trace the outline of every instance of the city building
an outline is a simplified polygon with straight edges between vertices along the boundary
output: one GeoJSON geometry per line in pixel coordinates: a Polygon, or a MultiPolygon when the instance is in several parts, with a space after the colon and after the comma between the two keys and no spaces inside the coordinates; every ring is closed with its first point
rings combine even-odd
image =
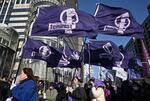
{"type": "MultiPolygon", "coordinates": [[[[70,47],[74,49],[76,49],[80,51],[81,51],[82,43],[82,38],[71,38],[63,37],[65,38],[51,37],[40,37],[36,36],[36,37],[34,36],[33,38],[41,40],[43,40],[43,41],[51,46],[56,47],[63,47],[64,45],[68,47],[70,47]]],[[[44,74],[48,75],[43,77],[47,77],[46,79],[53,81],[62,81],[66,82],[70,80],[71,80],[72,76],[74,73],[75,69],[63,68],[53,68],[55,69],[50,68],[46,68],[46,67],[45,65],[45,71],[43,72],[48,72],[44,74]]],[[[75,0],[65,0],[67,1],[61,0],[32,0],[31,5],[30,22],[30,26],[36,15],[37,9],[37,8],[42,5],[52,5],[54,4],[59,5],[57,4],[62,5],[66,5],[70,7],[77,8],[77,1],[75,0]]],[[[40,68],[44,68],[42,65],[40,68]]],[[[31,66],[34,67],[36,66],[31,66]]],[[[42,71],[41,73],[43,74],[42,71]]],[[[28,31],[29,33],[29,30],[28,31]]]]}
{"type": "Polygon", "coordinates": [[[145,74],[146,76],[150,76],[150,42],[149,44],[150,40],[150,3],[147,8],[149,13],[145,20],[144,20],[143,24],[142,24],[144,28],[144,32],[145,40],[144,39],[145,45],[145,53],[148,53],[143,55],[146,55],[145,58],[146,56],[145,61],[146,63],[145,64],[147,65],[145,69],[145,74]]]}
{"type": "Polygon", "coordinates": [[[149,54],[150,52],[150,3],[147,8],[148,8],[149,15],[147,16],[143,23],[144,30],[145,40],[145,44],[147,48],[149,54]]]}
{"type": "MultiPolygon", "coordinates": [[[[144,71],[146,72],[149,71],[150,67],[150,57],[149,59],[150,55],[150,42],[149,44],[150,40],[150,5],[149,3],[148,8],[149,14],[144,21],[142,25],[144,29],[144,39],[139,39],[131,38],[125,47],[125,50],[132,52],[134,56],[140,59],[144,67],[144,71]]],[[[145,75],[147,75],[146,73],[145,75]]]]}
{"type": "MultiPolygon", "coordinates": [[[[27,27],[29,22],[28,20],[30,9],[30,0],[0,0],[0,22],[2,25],[5,24],[15,29],[19,35],[18,47],[15,53],[16,53],[16,57],[18,57],[18,54],[19,56],[19,51],[21,50],[23,43],[24,40],[26,35],[26,29],[29,27],[27,27]]],[[[15,58],[13,65],[15,62],[15,71],[12,72],[15,73],[19,64],[19,61],[21,61],[17,58],[16,60],[15,58]]]]}
{"type": "MultiPolygon", "coordinates": [[[[13,70],[14,76],[17,71],[19,66],[22,67],[32,67],[36,75],[40,76],[41,79],[45,79],[46,75],[47,75],[47,79],[53,79],[48,77],[52,77],[52,75],[48,75],[55,71],[56,72],[63,76],[62,74],[65,73],[70,75],[71,73],[72,75],[74,70],[70,69],[68,72],[69,69],[61,69],[55,70],[48,68],[46,68],[46,64],[44,61],[27,59],[22,59],[21,61],[23,62],[20,62],[20,57],[19,57],[21,49],[22,49],[25,38],[28,36],[30,29],[31,31],[30,26],[35,17],[36,13],[38,7],[42,5],[54,5],[52,4],[61,5],[66,5],[69,7],[77,8],[77,0],[0,0],[0,23],[5,24],[9,25],[7,26],[12,26],[19,34],[19,38],[18,47],[16,51],[16,59],[14,60],[15,62],[13,70]],[[45,72],[49,71],[49,73],[47,73],[45,72]]],[[[51,46],[57,47],[61,47],[65,44],[70,47],[74,49],[78,49],[80,51],[82,47],[83,42],[81,41],[84,39],[80,38],[66,38],[48,37],[41,37],[35,36],[34,39],[42,40],[44,42],[50,45],[51,46]]],[[[61,80],[64,78],[60,78],[61,80]]]]}
{"type": "Polygon", "coordinates": [[[19,34],[14,30],[15,29],[4,24],[0,24],[0,75],[1,77],[4,76],[10,77],[13,69],[13,65],[15,58],[17,49],[18,41],[19,34]]]}

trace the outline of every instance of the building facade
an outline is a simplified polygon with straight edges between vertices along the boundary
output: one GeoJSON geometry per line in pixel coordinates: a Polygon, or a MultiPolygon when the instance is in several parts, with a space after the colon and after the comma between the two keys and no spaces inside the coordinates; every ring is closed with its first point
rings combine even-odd
{"type": "Polygon", "coordinates": [[[145,20],[144,20],[143,24],[142,24],[144,28],[144,32],[145,40],[144,39],[145,45],[145,51],[148,53],[143,55],[147,55],[145,59],[146,63],[145,64],[147,65],[145,69],[145,74],[146,76],[150,76],[150,42],[149,44],[150,40],[150,3],[147,8],[149,13],[145,20]]]}
{"type": "Polygon", "coordinates": [[[17,49],[18,41],[19,34],[11,27],[8,27],[8,26],[4,24],[0,24],[0,75],[1,77],[5,76],[10,77],[12,72],[14,60],[15,60],[16,53],[17,49]]]}
{"type": "Polygon", "coordinates": [[[31,1],[29,0],[1,0],[0,13],[0,23],[3,23],[13,27],[19,34],[20,39],[23,38],[25,38],[25,34],[26,30],[28,27],[30,8],[30,5],[31,1]]]}
{"type": "Polygon", "coordinates": [[[150,5],[149,3],[148,8],[149,14],[144,21],[142,25],[144,29],[144,39],[139,39],[131,38],[129,42],[127,44],[125,48],[125,50],[132,52],[134,55],[136,57],[140,59],[144,67],[144,71],[145,71],[144,75],[147,76],[145,75],[150,75],[150,74],[146,74],[148,73],[149,70],[150,72],[150,57],[149,59],[150,55],[150,42],[149,44],[150,40],[150,5]]]}
{"type": "MultiPolygon", "coordinates": [[[[66,38],[50,37],[41,37],[35,36],[32,38],[38,39],[43,41],[51,46],[56,47],[63,47],[64,45],[70,47],[74,49],[81,50],[81,46],[79,46],[79,41],[77,40],[81,40],[83,39],[75,38],[66,38]]],[[[59,67],[55,68],[46,68],[46,64],[45,67],[41,66],[43,68],[45,68],[43,72],[45,72],[45,75],[42,77],[48,77],[45,79],[47,79],[51,81],[61,81],[66,82],[70,80],[72,76],[74,69],[58,68],[59,67]]],[[[40,6],[45,5],[55,5],[53,4],[60,5],[68,5],[66,6],[77,8],[76,0],[65,1],[63,0],[32,0],[31,5],[30,22],[30,26],[35,17],[37,12],[37,8],[40,6]]],[[[36,64],[37,63],[33,63],[32,65],[36,64]]],[[[32,66],[30,67],[34,67],[36,66],[32,66]]],[[[30,32],[30,30],[27,31],[30,32]]]]}
{"type": "MultiPolygon", "coordinates": [[[[26,37],[27,36],[28,36],[30,29],[31,31],[30,26],[35,17],[36,13],[38,7],[42,5],[54,5],[52,4],[61,5],[66,5],[70,7],[77,8],[77,0],[0,0],[0,23],[5,24],[9,25],[7,26],[12,26],[19,34],[19,41],[17,50],[16,55],[17,53],[16,58],[14,66],[14,73],[16,73],[20,64],[20,57],[19,57],[21,49],[23,46],[24,41],[26,37]]],[[[21,67],[32,67],[34,71],[35,75],[41,76],[40,77],[41,79],[45,79],[46,75],[47,75],[47,79],[53,79],[48,77],[52,77],[51,73],[50,72],[54,72],[54,71],[60,74],[60,75],[65,74],[69,74],[70,76],[70,72],[67,71],[69,70],[63,69],[55,70],[48,68],[46,68],[46,63],[43,61],[37,60],[23,59],[21,63],[21,67]],[[50,71],[49,73],[46,73],[46,71],[50,71]]],[[[67,44],[67,46],[72,47],[70,48],[81,50],[82,44],[82,38],[65,38],[61,39],[56,37],[41,37],[35,36],[34,39],[42,40],[44,42],[50,45],[51,46],[57,47],[64,46],[64,44],[67,44]]],[[[62,79],[61,77],[60,79],[62,79]]],[[[14,75],[15,77],[15,74],[14,75]]]]}
{"type": "Polygon", "coordinates": [[[147,8],[148,8],[149,15],[147,16],[143,23],[144,30],[145,40],[145,44],[147,48],[149,54],[150,52],[150,3],[147,8]]]}
{"type": "Polygon", "coordinates": [[[30,5],[31,1],[29,0],[0,0],[0,22],[1,24],[5,24],[12,27],[18,32],[19,36],[18,47],[16,51],[16,55],[17,59],[15,59],[15,68],[16,66],[14,73],[15,73],[17,66],[18,68],[19,62],[20,60],[18,59],[19,51],[21,50],[23,43],[24,40],[26,35],[26,30],[28,29],[28,25],[29,21],[28,22],[30,10],[30,5]]]}

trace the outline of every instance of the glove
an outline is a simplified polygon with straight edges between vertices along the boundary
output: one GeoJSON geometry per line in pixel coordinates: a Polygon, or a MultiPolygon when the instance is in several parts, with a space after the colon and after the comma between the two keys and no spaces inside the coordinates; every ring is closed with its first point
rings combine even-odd
{"type": "Polygon", "coordinates": [[[46,93],[44,91],[43,95],[43,99],[44,99],[48,98],[46,97],[46,93]]]}
{"type": "Polygon", "coordinates": [[[19,77],[18,75],[15,82],[14,82],[16,85],[20,83],[19,77]]]}
{"type": "Polygon", "coordinates": [[[13,83],[12,82],[10,89],[11,90],[17,85],[13,83]]]}
{"type": "Polygon", "coordinates": [[[70,88],[69,86],[68,91],[72,93],[73,92],[73,88],[71,86],[70,88]]]}
{"type": "Polygon", "coordinates": [[[16,85],[13,79],[10,89],[11,91],[16,85]]]}
{"type": "Polygon", "coordinates": [[[68,93],[69,89],[68,85],[66,88],[66,93],[68,93]]]}
{"type": "Polygon", "coordinates": [[[12,101],[12,98],[14,97],[10,97],[5,100],[7,101],[12,101]]]}

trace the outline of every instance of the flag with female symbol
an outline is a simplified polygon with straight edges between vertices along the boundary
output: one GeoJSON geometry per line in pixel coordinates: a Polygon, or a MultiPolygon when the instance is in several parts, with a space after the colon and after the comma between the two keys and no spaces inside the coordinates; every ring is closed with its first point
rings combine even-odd
{"type": "Polygon", "coordinates": [[[98,28],[97,32],[101,32],[103,34],[115,35],[122,36],[128,36],[142,38],[145,36],[143,35],[144,29],[142,27],[135,19],[132,15],[130,11],[126,9],[118,7],[113,7],[102,4],[97,4],[97,5],[94,16],[95,16],[95,20],[96,20],[98,24],[98,28]]]}
{"type": "Polygon", "coordinates": [[[81,67],[81,63],[79,59],[79,52],[75,51],[75,50],[68,48],[70,47],[66,48],[65,48],[62,50],[58,48],[52,47],[45,43],[40,40],[33,40],[35,39],[28,38],[26,41],[25,45],[24,45],[22,57],[28,59],[37,59],[42,60],[47,62],[47,67],[67,67],[72,68],[81,67]]]}
{"type": "Polygon", "coordinates": [[[22,58],[33,59],[37,59],[42,60],[47,62],[47,67],[57,67],[59,61],[62,55],[62,53],[57,50],[59,49],[50,46],[47,44],[39,40],[36,40],[29,38],[26,40],[25,46],[24,44],[22,58]]]}
{"type": "Polygon", "coordinates": [[[115,61],[118,61],[122,58],[120,54],[119,48],[116,44],[111,41],[107,41],[107,40],[105,41],[91,41],[87,43],[86,42],[86,46],[84,50],[84,61],[85,63],[89,63],[94,65],[98,65],[98,64],[105,67],[111,67],[113,66],[115,61]]]}
{"type": "Polygon", "coordinates": [[[115,62],[115,66],[123,68],[129,68],[131,66],[128,66],[132,63],[131,59],[132,61],[133,55],[131,52],[126,51],[122,51],[118,54],[120,54],[122,58],[120,59],[122,60],[116,61],[115,62]]]}
{"type": "Polygon", "coordinates": [[[75,36],[82,37],[86,36],[92,38],[90,37],[94,37],[97,35],[93,32],[96,30],[97,26],[97,24],[93,15],[88,14],[88,13],[64,6],[60,5],[54,5],[52,6],[48,6],[40,7],[38,10],[38,12],[34,21],[32,24],[31,36],[69,36],[75,36]]]}

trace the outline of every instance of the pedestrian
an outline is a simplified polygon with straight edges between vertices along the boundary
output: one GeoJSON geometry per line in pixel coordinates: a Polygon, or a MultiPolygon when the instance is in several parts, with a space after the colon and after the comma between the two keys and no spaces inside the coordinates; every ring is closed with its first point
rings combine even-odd
{"type": "Polygon", "coordinates": [[[95,79],[94,82],[92,80],[91,83],[92,84],[91,95],[92,101],[107,101],[105,99],[105,95],[103,87],[106,85],[101,81],[97,79],[95,79]]]}
{"type": "Polygon", "coordinates": [[[107,83],[105,83],[104,89],[105,97],[106,101],[111,101],[111,93],[109,89],[109,84],[107,83]]]}
{"type": "Polygon", "coordinates": [[[72,88],[73,86],[72,90],[71,88],[68,89],[69,97],[73,98],[72,99],[72,101],[87,101],[87,97],[86,92],[84,88],[85,87],[81,87],[82,80],[81,77],[77,76],[75,76],[72,81],[72,88]]]}
{"type": "Polygon", "coordinates": [[[10,85],[6,79],[8,77],[4,76],[3,76],[1,80],[0,78],[0,101],[6,101],[6,100],[9,96],[10,91],[9,87],[10,89],[10,85]]]}
{"type": "Polygon", "coordinates": [[[121,87],[121,93],[120,91],[121,95],[121,99],[122,97],[121,101],[132,101],[133,94],[133,90],[132,86],[128,80],[124,81],[123,80],[121,87]]]}
{"type": "Polygon", "coordinates": [[[58,93],[56,89],[54,88],[54,84],[55,83],[51,82],[50,83],[47,90],[46,91],[46,101],[56,101],[56,97],[58,93]]]}
{"type": "Polygon", "coordinates": [[[66,87],[64,83],[62,82],[57,82],[55,86],[57,90],[58,94],[57,93],[56,101],[68,101],[68,96],[66,91],[66,87]]]}
{"type": "Polygon", "coordinates": [[[39,80],[37,83],[37,87],[38,95],[38,101],[43,101],[44,93],[44,89],[45,85],[43,80],[39,80]]]}
{"type": "Polygon", "coordinates": [[[142,96],[142,101],[149,101],[150,99],[150,78],[149,77],[145,77],[143,83],[142,90],[143,90],[141,94],[142,96]]]}
{"type": "Polygon", "coordinates": [[[19,84],[15,84],[17,85],[15,86],[12,85],[11,89],[11,93],[13,98],[13,101],[36,101],[37,97],[37,89],[36,84],[34,80],[34,77],[33,72],[31,68],[23,68],[23,70],[22,70],[20,75],[18,77],[19,84]]]}

